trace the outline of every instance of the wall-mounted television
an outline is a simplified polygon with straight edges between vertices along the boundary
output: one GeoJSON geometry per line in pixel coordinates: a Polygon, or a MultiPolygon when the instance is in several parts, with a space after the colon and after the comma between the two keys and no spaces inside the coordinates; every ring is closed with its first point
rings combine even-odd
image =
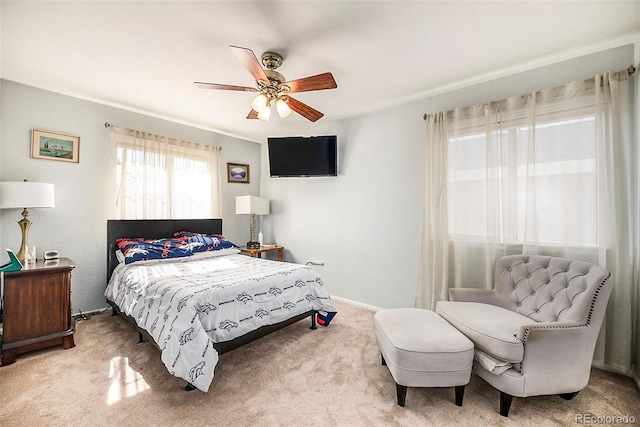
{"type": "Polygon", "coordinates": [[[269,137],[267,141],[268,145],[270,177],[311,177],[338,176],[337,136],[332,134],[327,136],[295,137],[269,137]]]}

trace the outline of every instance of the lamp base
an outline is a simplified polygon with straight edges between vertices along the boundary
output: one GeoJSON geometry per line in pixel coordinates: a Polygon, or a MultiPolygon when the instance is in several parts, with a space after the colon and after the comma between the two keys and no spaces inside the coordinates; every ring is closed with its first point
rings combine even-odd
{"type": "Polygon", "coordinates": [[[246,247],[249,249],[260,249],[261,246],[259,242],[249,241],[248,243],[247,241],[246,247]]]}
{"type": "Polygon", "coordinates": [[[26,261],[26,252],[28,244],[28,232],[32,222],[27,219],[29,213],[27,208],[24,208],[22,213],[23,219],[18,222],[22,232],[22,237],[21,246],[16,256],[19,261],[24,265],[26,261]]]}

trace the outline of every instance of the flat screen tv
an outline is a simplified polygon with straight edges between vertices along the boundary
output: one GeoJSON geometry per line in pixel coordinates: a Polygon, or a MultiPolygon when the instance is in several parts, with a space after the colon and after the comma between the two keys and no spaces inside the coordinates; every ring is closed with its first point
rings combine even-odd
{"type": "Polygon", "coordinates": [[[338,176],[337,145],[337,135],[327,136],[295,137],[268,137],[269,164],[271,177],[313,177],[338,176]]]}

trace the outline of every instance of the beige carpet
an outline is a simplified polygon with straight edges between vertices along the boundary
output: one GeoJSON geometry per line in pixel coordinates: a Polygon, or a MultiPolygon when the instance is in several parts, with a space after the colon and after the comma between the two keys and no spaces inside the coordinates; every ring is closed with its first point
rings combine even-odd
{"type": "Polygon", "coordinates": [[[509,418],[500,417],[498,413],[499,393],[474,375],[466,389],[463,407],[455,406],[453,388],[408,389],[406,408],[398,407],[395,400],[395,385],[386,367],[382,366],[373,331],[373,313],[364,309],[337,302],[339,313],[329,327],[310,332],[308,321],[302,321],[241,348],[221,356],[209,393],[183,391],[185,382],[170,375],[160,361],[159,351],[152,344],[136,345],[137,334],[123,318],[102,314],[78,323],[75,348],[67,350],[57,348],[21,355],[14,364],[0,368],[0,426],[170,426],[185,425],[208,426],[468,426],[531,426],[576,425],[576,416],[591,414],[595,416],[633,416],[640,425],[640,393],[629,378],[597,370],[593,371],[589,386],[572,401],[565,401],[554,395],[514,400],[509,418]]]}

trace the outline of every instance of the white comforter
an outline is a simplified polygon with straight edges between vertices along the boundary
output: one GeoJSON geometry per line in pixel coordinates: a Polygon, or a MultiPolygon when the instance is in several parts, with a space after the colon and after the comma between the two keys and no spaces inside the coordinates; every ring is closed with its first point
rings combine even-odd
{"type": "Polygon", "coordinates": [[[265,325],[274,324],[310,310],[336,312],[330,297],[319,276],[310,267],[250,257],[238,253],[210,258],[192,259],[181,258],[174,262],[164,260],[119,265],[115,270],[105,292],[106,297],[117,304],[124,313],[133,317],[138,326],[148,331],[161,348],[161,359],[171,374],[186,380],[204,392],[208,391],[219,358],[211,343],[228,341],[265,325]]]}

